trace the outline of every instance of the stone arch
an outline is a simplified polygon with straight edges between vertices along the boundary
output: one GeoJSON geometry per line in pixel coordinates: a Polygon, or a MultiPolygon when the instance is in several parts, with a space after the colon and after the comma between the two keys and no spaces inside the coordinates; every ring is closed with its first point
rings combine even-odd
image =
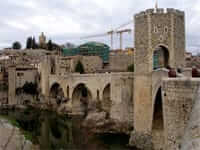
{"type": "Polygon", "coordinates": [[[158,45],[160,46],[157,46],[153,52],[153,68],[154,70],[160,68],[167,68],[169,65],[169,56],[170,58],[169,52],[167,47],[162,45],[158,45]]]}
{"type": "Polygon", "coordinates": [[[84,83],[81,83],[77,85],[74,89],[72,95],[72,109],[73,113],[78,114],[86,114],[87,112],[88,103],[91,99],[92,101],[92,94],[90,90],[88,88],[84,83]]]}
{"type": "Polygon", "coordinates": [[[163,109],[162,92],[161,87],[160,87],[157,92],[155,97],[153,111],[152,128],[152,139],[154,147],[154,149],[163,149],[164,143],[164,120],[163,109]]]}
{"type": "Polygon", "coordinates": [[[103,99],[103,100],[108,99],[110,99],[111,95],[111,87],[110,83],[108,83],[103,90],[103,97],[102,95],[103,99]]]}
{"type": "Polygon", "coordinates": [[[64,93],[63,89],[60,85],[60,84],[56,82],[57,83],[52,84],[51,88],[50,89],[50,98],[52,98],[57,101],[55,102],[58,104],[60,104],[64,98],[64,93]]]}
{"type": "Polygon", "coordinates": [[[111,105],[111,85],[112,84],[108,83],[103,90],[102,101],[102,108],[107,112],[109,112],[111,105]]]}

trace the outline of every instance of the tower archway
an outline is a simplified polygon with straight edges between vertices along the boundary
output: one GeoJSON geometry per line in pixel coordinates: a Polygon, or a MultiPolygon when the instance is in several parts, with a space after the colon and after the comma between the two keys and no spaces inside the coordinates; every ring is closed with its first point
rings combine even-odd
{"type": "Polygon", "coordinates": [[[163,68],[167,68],[169,65],[169,52],[167,48],[163,46],[158,46],[155,50],[153,54],[153,67],[154,71],[156,69],[163,68]]]}
{"type": "Polygon", "coordinates": [[[152,135],[153,139],[154,149],[159,150],[163,149],[164,143],[164,122],[163,111],[162,98],[161,87],[160,87],[157,92],[155,99],[153,112],[152,131],[152,135]]]}

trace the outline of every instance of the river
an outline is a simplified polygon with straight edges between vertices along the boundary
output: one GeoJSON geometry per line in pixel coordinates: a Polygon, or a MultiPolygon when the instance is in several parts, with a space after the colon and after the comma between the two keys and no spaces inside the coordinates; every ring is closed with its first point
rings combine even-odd
{"type": "Polygon", "coordinates": [[[18,127],[28,140],[32,141],[32,143],[39,146],[41,150],[131,150],[127,146],[129,140],[129,136],[120,134],[116,135],[106,134],[100,135],[96,135],[90,132],[86,129],[81,126],[82,122],[82,118],[78,117],[74,117],[70,118],[66,116],[60,116],[53,112],[45,111],[41,111],[33,108],[31,109],[22,110],[8,111],[0,111],[0,115],[1,117],[9,119],[11,123],[18,127]]]}

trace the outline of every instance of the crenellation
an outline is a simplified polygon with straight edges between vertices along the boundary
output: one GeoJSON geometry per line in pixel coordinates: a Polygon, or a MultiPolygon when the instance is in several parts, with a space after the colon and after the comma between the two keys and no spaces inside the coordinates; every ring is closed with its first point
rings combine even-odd
{"type": "Polygon", "coordinates": [[[183,13],[185,12],[177,9],[171,8],[165,8],[167,9],[161,8],[157,8],[159,9],[148,9],[144,11],[142,11],[139,13],[135,14],[136,19],[138,17],[144,16],[150,14],[151,15],[152,14],[156,15],[165,14],[173,14],[179,16],[184,16],[185,13],[183,13]]]}
{"type": "Polygon", "coordinates": [[[158,8],[157,10],[156,8],[156,13],[160,13],[158,14],[164,13],[164,9],[162,8],[158,8]]]}
{"type": "Polygon", "coordinates": [[[179,16],[185,16],[185,15],[184,11],[176,10],[176,14],[179,16]]]}
{"type": "Polygon", "coordinates": [[[173,8],[167,8],[167,13],[174,13],[175,11],[175,9],[173,8]]]}
{"type": "Polygon", "coordinates": [[[146,12],[148,14],[153,14],[155,10],[156,9],[147,9],[146,12]]]}

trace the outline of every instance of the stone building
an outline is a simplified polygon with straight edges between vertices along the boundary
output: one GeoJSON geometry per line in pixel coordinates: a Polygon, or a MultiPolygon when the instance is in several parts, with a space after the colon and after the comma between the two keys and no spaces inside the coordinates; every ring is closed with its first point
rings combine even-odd
{"type": "MultiPolygon", "coordinates": [[[[31,66],[21,66],[11,65],[13,66],[9,66],[8,71],[8,88],[9,86],[8,93],[8,103],[12,105],[15,104],[19,104],[19,100],[22,101],[23,101],[23,99],[22,97],[18,97],[16,96],[16,92],[17,88],[22,88],[26,82],[31,83],[36,83],[38,78],[37,78],[38,73],[36,68],[34,68],[31,66]]],[[[33,98],[29,97],[28,96],[28,100],[33,98]]]]}

